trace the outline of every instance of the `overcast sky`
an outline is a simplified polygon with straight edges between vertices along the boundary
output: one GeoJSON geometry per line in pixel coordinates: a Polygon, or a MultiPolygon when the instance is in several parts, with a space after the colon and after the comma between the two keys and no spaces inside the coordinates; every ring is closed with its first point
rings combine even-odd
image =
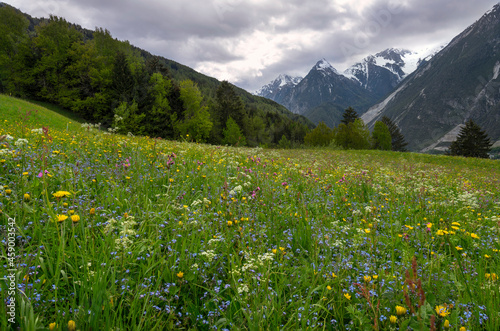
{"type": "Polygon", "coordinates": [[[391,47],[415,49],[438,46],[449,41],[495,5],[499,0],[289,0],[52,0],[1,0],[35,17],[47,17],[52,14],[92,30],[98,27],[107,28],[116,39],[125,40],[156,55],[160,55],[191,67],[203,73],[235,84],[252,92],[273,79],[280,73],[304,76],[317,61],[324,58],[340,71],[357,62],[366,56],[391,47]]]}

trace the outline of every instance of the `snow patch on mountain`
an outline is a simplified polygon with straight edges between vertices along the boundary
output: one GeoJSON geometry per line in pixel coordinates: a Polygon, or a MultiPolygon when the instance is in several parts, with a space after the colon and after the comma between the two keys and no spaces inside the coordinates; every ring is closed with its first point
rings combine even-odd
{"type": "Polygon", "coordinates": [[[322,58],[321,60],[317,62],[313,69],[317,70],[321,72],[325,75],[332,73],[339,75],[339,73],[326,59],[322,58]]]}
{"type": "Polygon", "coordinates": [[[285,87],[293,87],[302,81],[302,77],[295,77],[285,74],[280,74],[277,78],[272,81],[255,92],[254,93],[255,95],[267,97],[271,94],[275,93],[279,90],[285,87]]]}
{"type": "Polygon", "coordinates": [[[366,57],[361,61],[346,69],[342,74],[346,77],[361,83],[359,77],[362,76],[366,77],[365,82],[370,74],[368,64],[372,64],[386,69],[396,75],[399,81],[400,81],[416,70],[419,65],[424,61],[427,61],[438,52],[443,49],[446,45],[440,45],[436,47],[429,47],[415,51],[411,51],[406,49],[393,48],[387,49],[374,55],[370,55],[366,57]]]}

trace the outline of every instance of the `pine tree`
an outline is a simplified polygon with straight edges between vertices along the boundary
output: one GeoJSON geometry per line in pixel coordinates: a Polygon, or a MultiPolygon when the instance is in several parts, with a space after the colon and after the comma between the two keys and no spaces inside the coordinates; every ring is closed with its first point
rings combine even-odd
{"type": "Polygon", "coordinates": [[[392,151],[396,151],[405,152],[407,151],[406,147],[408,144],[400,131],[399,127],[389,118],[386,116],[381,117],[381,122],[385,124],[389,130],[391,136],[392,150],[392,151]]]}
{"type": "Polygon", "coordinates": [[[344,123],[346,125],[350,124],[348,123],[353,123],[355,120],[359,118],[359,117],[356,112],[352,107],[347,107],[349,108],[345,109],[343,116],[343,118],[340,123],[344,123]]]}
{"type": "Polygon", "coordinates": [[[462,128],[456,140],[451,145],[448,151],[449,156],[450,155],[483,158],[489,158],[488,152],[491,150],[492,143],[490,139],[487,135],[476,123],[469,119],[462,128]]]}

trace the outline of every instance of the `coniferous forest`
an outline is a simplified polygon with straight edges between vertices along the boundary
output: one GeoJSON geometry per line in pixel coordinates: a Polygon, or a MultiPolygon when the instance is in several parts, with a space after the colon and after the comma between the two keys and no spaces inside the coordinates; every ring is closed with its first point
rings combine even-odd
{"type": "Polygon", "coordinates": [[[25,99],[52,103],[71,111],[85,120],[94,123],[101,123],[102,127],[117,133],[139,135],[169,139],[184,139],[215,144],[232,144],[254,146],[273,146],[284,140],[296,145],[303,143],[305,134],[313,127],[312,123],[303,117],[292,113],[273,101],[252,95],[232,85],[226,81],[220,82],[175,62],[149,53],[112,37],[110,32],[100,27],[91,32],[56,16],[45,19],[32,18],[7,5],[0,6],[0,92],[25,99]]]}

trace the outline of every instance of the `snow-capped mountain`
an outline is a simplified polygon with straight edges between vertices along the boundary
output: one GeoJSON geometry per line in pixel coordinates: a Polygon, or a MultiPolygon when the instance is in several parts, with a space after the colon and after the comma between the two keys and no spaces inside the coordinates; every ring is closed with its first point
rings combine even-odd
{"type": "Polygon", "coordinates": [[[444,47],[444,45],[436,48],[429,48],[417,51],[411,51],[406,49],[390,48],[376,54],[365,57],[361,62],[357,63],[345,70],[343,75],[357,82],[366,89],[382,97],[393,91],[396,86],[406,77],[417,69],[422,62],[427,61],[435,54],[444,47]]]}
{"type": "Polygon", "coordinates": [[[280,103],[279,99],[280,100],[295,86],[302,80],[302,77],[293,77],[286,74],[280,74],[277,78],[254,93],[257,95],[268,98],[280,103]]]}
{"type": "Polygon", "coordinates": [[[321,73],[325,76],[331,75],[332,74],[339,75],[339,73],[326,59],[322,58],[321,60],[316,63],[316,65],[310,70],[315,70],[321,73]]]}
{"type": "Polygon", "coordinates": [[[318,61],[311,69],[304,79],[283,74],[256,92],[257,95],[269,98],[283,105],[293,112],[304,115],[317,124],[320,120],[332,127],[338,124],[344,109],[352,105],[360,116],[373,104],[393,91],[403,79],[416,70],[419,65],[427,60],[444,46],[434,49],[426,49],[418,51],[412,51],[404,49],[391,48],[367,57],[350,67],[342,73],[338,71],[324,58],[318,61]]]}
{"type": "Polygon", "coordinates": [[[351,106],[362,112],[375,102],[376,100],[372,93],[362,87],[357,83],[339,73],[327,60],[321,59],[315,64],[304,78],[296,85],[288,90],[287,94],[282,94],[280,99],[273,99],[286,107],[294,113],[301,114],[308,118],[316,124],[323,120],[328,125],[332,127],[338,124],[342,116],[344,109],[351,106]]]}

